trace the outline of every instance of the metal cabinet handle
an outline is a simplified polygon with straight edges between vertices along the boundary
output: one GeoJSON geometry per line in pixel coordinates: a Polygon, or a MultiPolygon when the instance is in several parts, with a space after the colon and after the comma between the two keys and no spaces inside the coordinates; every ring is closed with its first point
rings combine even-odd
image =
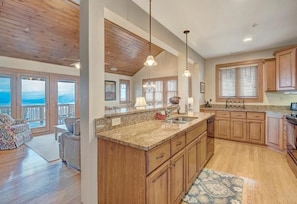
{"type": "Polygon", "coordinates": [[[162,159],[163,158],[165,154],[163,153],[156,157],[157,161],[159,159],[162,159]]]}
{"type": "Polygon", "coordinates": [[[181,145],[183,143],[181,142],[180,142],[176,144],[177,147],[181,145]]]}

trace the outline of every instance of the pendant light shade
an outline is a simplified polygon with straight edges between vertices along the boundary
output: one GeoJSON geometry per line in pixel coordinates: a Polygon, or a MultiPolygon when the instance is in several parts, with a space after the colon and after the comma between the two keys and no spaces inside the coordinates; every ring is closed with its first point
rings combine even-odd
{"type": "Polygon", "coordinates": [[[185,30],[184,33],[186,36],[186,68],[183,74],[184,77],[190,77],[191,75],[191,74],[188,68],[188,37],[187,36],[190,31],[189,30],[185,30]]]}
{"type": "Polygon", "coordinates": [[[144,64],[146,66],[156,66],[157,64],[157,63],[152,55],[149,55],[146,60],[144,64]]]}
{"type": "Polygon", "coordinates": [[[144,64],[146,66],[156,66],[157,64],[157,63],[154,58],[151,51],[151,17],[152,19],[151,12],[151,0],[149,0],[149,42],[150,40],[149,44],[149,48],[150,54],[147,58],[144,64]]]}

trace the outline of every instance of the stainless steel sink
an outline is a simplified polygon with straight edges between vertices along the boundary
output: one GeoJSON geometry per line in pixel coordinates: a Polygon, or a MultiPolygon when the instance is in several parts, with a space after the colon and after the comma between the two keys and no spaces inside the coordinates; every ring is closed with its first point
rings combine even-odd
{"type": "Polygon", "coordinates": [[[197,117],[182,116],[178,116],[178,117],[169,118],[165,120],[165,122],[169,123],[173,123],[184,124],[192,121],[199,118],[197,117]]]}

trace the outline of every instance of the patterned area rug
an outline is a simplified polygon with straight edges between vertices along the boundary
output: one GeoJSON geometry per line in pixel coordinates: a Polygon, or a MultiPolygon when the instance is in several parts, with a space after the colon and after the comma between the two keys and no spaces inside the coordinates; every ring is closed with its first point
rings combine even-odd
{"type": "Polygon", "coordinates": [[[207,169],[203,169],[199,176],[194,183],[187,194],[185,196],[183,200],[185,203],[192,204],[240,204],[242,199],[243,178],[238,177],[233,175],[217,172],[213,170],[207,169]]]}

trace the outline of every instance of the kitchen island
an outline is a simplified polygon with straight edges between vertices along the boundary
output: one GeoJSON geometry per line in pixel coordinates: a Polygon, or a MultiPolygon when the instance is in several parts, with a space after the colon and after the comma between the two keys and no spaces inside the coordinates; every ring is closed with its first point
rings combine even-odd
{"type": "Polygon", "coordinates": [[[145,203],[149,204],[154,203],[179,203],[213,153],[209,153],[207,149],[209,142],[207,136],[207,120],[215,115],[211,113],[193,113],[193,120],[186,123],[170,123],[158,120],[151,120],[137,124],[97,133],[98,141],[98,183],[99,203],[127,203],[132,204],[145,203]]]}

